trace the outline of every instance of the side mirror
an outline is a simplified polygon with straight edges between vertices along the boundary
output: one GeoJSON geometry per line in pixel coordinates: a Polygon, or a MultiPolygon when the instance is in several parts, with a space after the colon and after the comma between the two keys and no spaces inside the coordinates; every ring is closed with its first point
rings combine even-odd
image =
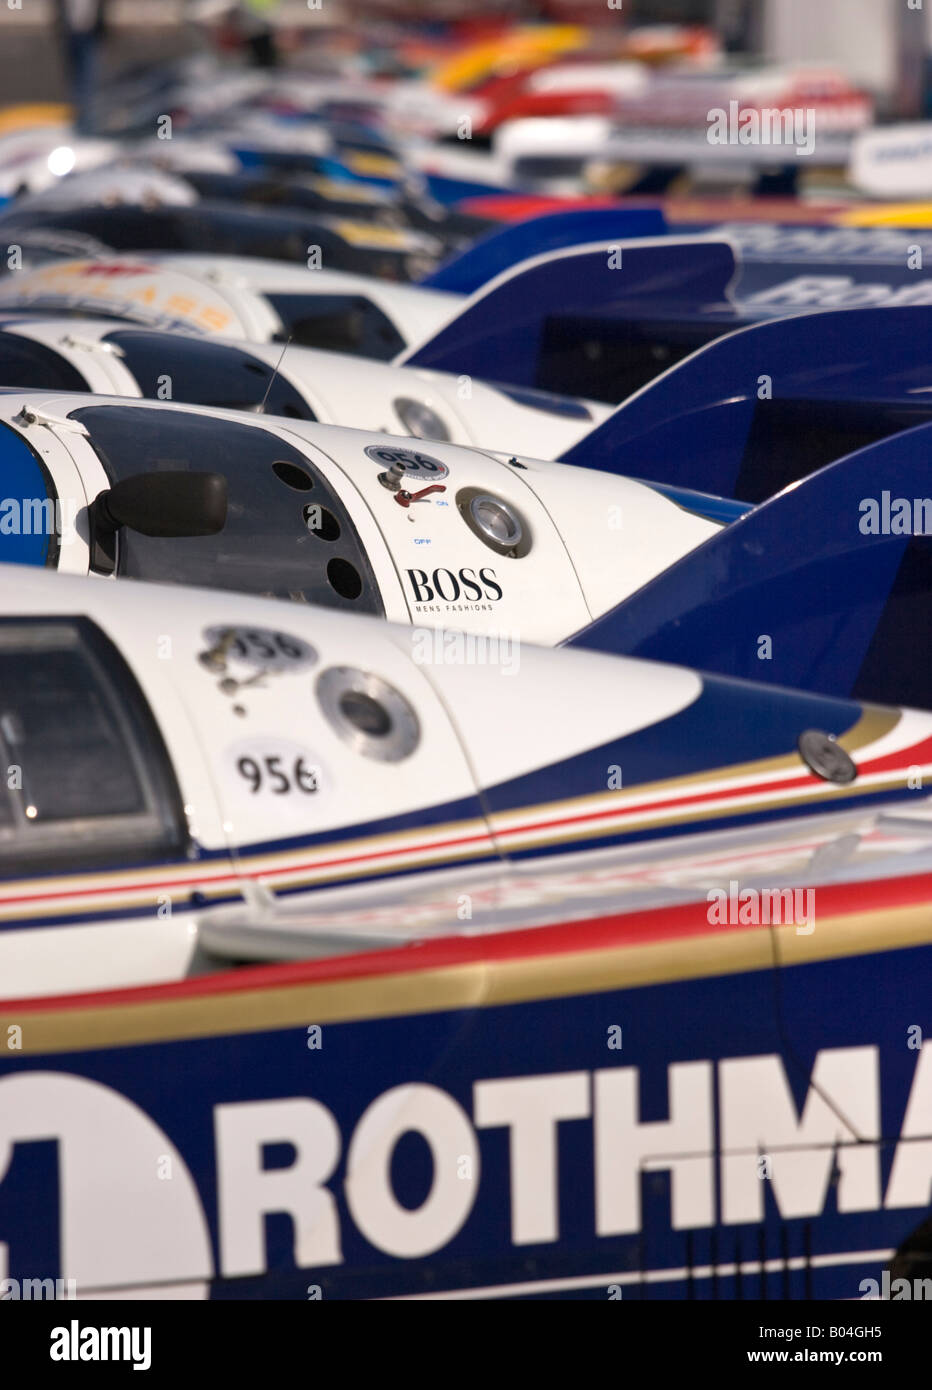
{"type": "Polygon", "coordinates": [[[113,573],[115,566],[115,533],[123,527],[151,537],[186,537],[217,534],[226,523],[228,501],[226,476],[215,472],[168,471],[134,474],[122,480],[96,497],[89,510],[92,544],[92,569],[100,573],[113,573]]]}

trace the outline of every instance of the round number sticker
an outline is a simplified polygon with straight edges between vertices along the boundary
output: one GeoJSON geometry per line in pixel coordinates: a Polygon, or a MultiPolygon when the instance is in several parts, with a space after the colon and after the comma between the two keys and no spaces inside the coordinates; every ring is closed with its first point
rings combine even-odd
{"type": "Polygon", "coordinates": [[[215,626],[204,631],[204,638],[208,645],[208,656],[214,657],[217,666],[235,660],[253,668],[275,671],[293,670],[313,665],[317,659],[316,651],[306,642],[290,633],[258,628],[230,627],[215,626]]]}
{"type": "Polygon", "coordinates": [[[411,449],[399,448],[389,445],[376,445],[365,448],[366,455],[385,469],[396,467],[403,471],[407,478],[429,481],[436,481],[448,476],[449,470],[446,465],[429,455],[411,449]]]}

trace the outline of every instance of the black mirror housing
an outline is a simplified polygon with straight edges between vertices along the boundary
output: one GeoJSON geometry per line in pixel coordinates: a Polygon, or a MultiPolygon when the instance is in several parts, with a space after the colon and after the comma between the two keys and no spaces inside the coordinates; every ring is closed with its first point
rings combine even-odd
{"type": "Polygon", "coordinates": [[[96,497],[91,510],[94,529],[115,531],[124,526],[141,534],[154,537],[185,537],[216,534],[224,528],[227,514],[227,478],[216,472],[170,471],[130,475],[96,497]]]}
{"type": "Polygon", "coordinates": [[[91,547],[91,570],[103,574],[114,574],[116,552],[115,539],[117,531],[123,527],[151,537],[187,537],[217,534],[226,523],[228,500],[227,478],[217,472],[189,472],[179,471],[132,474],[99,494],[89,508],[91,547]]]}

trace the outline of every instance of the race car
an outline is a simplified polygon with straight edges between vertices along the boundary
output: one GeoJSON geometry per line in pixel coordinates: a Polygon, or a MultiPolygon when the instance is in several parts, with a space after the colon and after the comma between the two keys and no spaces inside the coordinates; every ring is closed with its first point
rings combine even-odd
{"type": "Polygon", "coordinates": [[[198,166],[232,171],[256,164],[379,182],[388,186],[405,179],[405,167],[391,136],[365,124],[326,117],[325,106],[336,97],[361,100],[378,94],[369,85],[339,79],[331,83],[278,73],[270,85],[268,75],[252,72],[231,73],[193,60],[179,81],[135,82],[132,77],[103,84],[98,95],[99,119],[104,136],[79,135],[57,107],[52,119],[43,118],[41,109],[0,126],[0,202],[52,187],[58,179],[75,170],[92,170],[125,158],[156,158],[166,167],[187,165],[196,150],[198,166]],[[283,98],[293,109],[284,110],[283,98]]]}
{"type": "Polygon", "coordinates": [[[116,158],[119,152],[119,144],[116,140],[78,136],[68,124],[60,121],[38,121],[34,124],[20,125],[11,129],[0,126],[0,207],[24,192],[36,192],[51,187],[60,178],[72,172],[92,169],[116,158]]]}
{"type": "Polygon", "coordinates": [[[92,581],[20,568],[0,586],[0,743],[8,773],[0,783],[0,1023],[0,1229],[4,1278],[60,1277],[63,1298],[684,1297],[858,1298],[929,1214],[932,1046],[911,1030],[927,998],[931,714],[749,685],[670,666],[523,646],[467,658],[461,634],[427,633],[237,594],[92,581]]]}
{"type": "Polygon", "coordinates": [[[180,328],[256,342],[283,341],[387,361],[446,321],[460,304],[460,298],[450,293],[331,270],[249,258],[176,255],[151,255],[144,258],[103,256],[98,260],[63,260],[34,271],[20,270],[0,280],[0,310],[38,310],[133,319],[164,328],[180,328]]]}
{"type": "Polygon", "coordinates": [[[169,400],[303,419],[545,457],[568,449],[610,414],[604,405],[537,391],[468,380],[362,359],[350,365],[342,354],[316,351],[295,345],[247,344],[188,333],[162,331],[107,319],[0,318],[0,382],[5,387],[28,387],[169,400]]]}
{"type": "MultiPolygon", "coordinates": [[[[305,269],[248,258],[150,254],[144,258],[108,256],[96,241],[89,249],[95,259],[49,265],[34,273],[24,268],[40,235],[42,257],[54,252],[55,242],[84,235],[59,228],[19,229],[6,245],[5,263],[12,272],[0,285],[0,308],[23,308],[110,315],[258,341],[275,338],[387,360],[409,345],[428,338],[467,303],[464,296],[527,258],[601,234],[627,240],[664,231],[663,217],[652,209],[629,212],[612,208],[547,215],[483,238],[441,266],[429,283],[421,286],[390,285],[371,276],[355,276],[330,270],[310,247],[305,269]]],[[[368,235],[392,237],[395,229],[373,226],[368,235]]]]}
{"type": "Polygon", "coordinates": [[[387,124],[409,133],[440,136],[453,132],[466,115],[471,119],[473,137],[493,130],[516,110],[537,109],[552,115],[567,109],[563,96],[585,100],[640,88],[649,81],[649,65],[691,62],[706,64],[719,55],[719,41],[711,31],[694,26],[656,25],[621,31],[600,26],[590,30],[565,26],[549,35],[557,41],[541,44],[542,28],[494,32],[419,76],[395,81],[379,96],[387,124]]]}
{"type": "Polygon", "coordinates": [[[414,448],[415,441],[284,418],[165,403],[11,390],[0,393],[1,552],[4,559],[65,572],[204,584],[386,616],[392,620],[481,632],[520,631],[526,639],[556,644],[606,611],[747,507],[678,490],[670,495],[630,480],[519,456],[495,455],[438,441],[414,448]]]}
{"type": "MultiPolygon", "coordinates": [[[[813,111],[816,128],[827,133],[858,132],[872,124],[875,104],[870,94],[854,85],[846,73],[834,64],[796,63],[756,63],[738,60],[718,66],[664,67],[653,74],[649,85],[630,94],[620,91],[615,116],[620,126],[686,128],[708,131],[711,110],[727,109],[736,102],[736,120],[767,110],[813,111]]],[[[745,149],[754,142],[745,136],[740,143],[745,149]]]]}
{"type": "MultiPolygon", "coordinates": [[[[733,223],[693,229],[693,236],[607,241],[552,250],[505,270],[477,288],[433,335],[399,353],[398,363],[458,373],[488,372],[491,361],[516,384],[614,402],[623,400],[717,338],[757,323],[830,309],[925,306],[932,303],[932,286],[928,278],[932,241],[926,229],[776,226],[759,223],[733,223]]],[[[435,288],[445,284],[443,267],[430,278],[435,288]]]]}
{"type": "Polygon", "coordinates": [[[494,221],[444,206],[431,198],[425,188],[415,196],[397,188],[388,189],[368,183],[322,176],[281,174],[274,170],[225,173],[192,169],[179,182],[202,198],[268,207],[303,208],[354,221],[372,221],[425,233],[449,251],[468,244],[479,235],[494,228],[494,221]]]}
{"type": "Polygon", "coordinates": [[[401,281],[419,280],[439,263],[444,247],[436,237],[397,227],[314,214],[290,208],[272,211],[203,200],[193,205],[148,206],[128,204],[85,207],[12,207],[0,217],[0,235],[9,244],[23,244],[33,233],[65,233],[90,239],[106,252],[194,252],[215,257],[233,255],[283,261],[401,281]]]}
{"type": "Polygon", "coordinates": [[[622,214],[610,208],[542,216],[530,239],[538,247],[545,234],[540,224],[557,223],[552,247],[529,255],[522,226],[511,226],[444,265],[423,286],[388,286],[374,280],[242,260],[207,261],[193,257],[120,258],[109,262],[68,262],[6,276],[0,287],[0,311],[106,313],[163,327],[183,327],[257,342],[276,338],[442,372],[616,404],[686,357],[727,332],[791,314],[860,305],[919,306],[932,300],[922,267],[932,250],[929,233],[896,228],[785,227],[737,223],[708,229],[702,236],[654,235],[660,216],[649,210],[622,214]],[[615,234],[575,246],[579,215],[588,226],[604,218],[615,234]]]}
{"type": "Polygon", "coordinates": [[[149,158],[142,158],[128,150],[108,164],[66,176],[41,191],[18,197],[12,208],[18,215],[39,210],[79,209],[85,212],[97,206],[189,206],[201,200],[267,208],[308,211],[326,217],[382,224],[426,233],[448,253],[494,227],[494,221],[444,206],[430,197],[426,189],[414,193],[341,177],[262,170],[216,167],[206,142],[180,139],[185,152],[181,157],[173,147],[170,159],[159,149],[148,150],[149,158]]]}
{"type": "Polygon", "coordinates": [[[856,134],[872,122],[872,100],[831,73],[743,78],[737,74],[722,81],[701,71],[666,73],[629,84],[634,90],[589,88],[579,77],[566,91],[520,93],[488,113],[481,108],[466,113],[470,131],[477,126],[481,139],[449,137],[446,141],[425,142],[410,149],[410,162],[426,177],[438,197],[444,180],[451,181],[451,199],[518,191],[571,195],[608,188],[633,193],[664,191],[688,169],[704,169],[747,181],[752,170],[758,191],[794,193],[808,165],[845,173],[856,134]]]}

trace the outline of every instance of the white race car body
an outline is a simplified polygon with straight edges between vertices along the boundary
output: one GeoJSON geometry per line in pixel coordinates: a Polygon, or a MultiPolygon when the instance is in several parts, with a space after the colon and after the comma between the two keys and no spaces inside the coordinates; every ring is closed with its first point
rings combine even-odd
{"type": "Polygon", "coordinates": [[[436,330],[460,304],[462,296],[353,274],[249,258],[211,257],[183,254],[154,254],[143,257],[115,256],[104,261],[66,261],[10,275],[0,282],[0,309],[18,311],[27,306],[129,317],[164,327],[178,327],[256,342],[292,338],[307,343],[300,323],[323,313],[329,319],[355,312],[366,355],[387,359],[436,330]]]}
{"type": "MultiPolygon", "coordinates": [[[[97,753],[121,761],[128,743],[144,768],[137,783],[138,812],[128,810],[129,792],[114,781],[72,790],[88,802],[88,826],[75,858],[98,867],[25,886],[21,878],[0,884],[0,916],[21,921],[24,929],[0,931],[0,973],[5,997],[49,994],[175,978],[199,967],[198,922],[245,898],[273,910],[278,893],[292,910],[306,899],[295,871],[306,853],[281,857],[271,846],[310,832],[334,834],[377,819],[418,818],[435,802],[472,805],[480,841],[428,876],[435,895],[446,882],[452,911],[441,914],[435,929],[455,921],[456,894],[466,880],[486,883],[501,875],[493,840],[481,821],[470,748],[480,751],[479,778],[501,780],[531,771],[545,746],[551,762],[674,711],[694,699],[701,683],[689,673],[659,671],[636,691],[625,678],[632,664],[587,654],[523,652],[516,671],[417,662],[410,631],[296,605],[276,605],[236,594],[130,585],[99,585],[25,569],[8,572],[0,612],[21,618],[14,632],[0,621],[6,652],[38,619],[33,644],[47,661],[78,646],[91,671],[62,671],[57,698],[65,702],[82,682],[96,712],[69,760],[68,781],[97,753]],[[398,741],[382,748],[343,720],[320,676],[325,673],[340,689],[366,689],[394,714],[398,741]],[[143,882],[164,875],[165,823],[176,819],[179,805],[185,809],[178,825],[197,847],[195,856],[176,865],[176,888],[165,890],[168,911],[138,913],[151,897],[143,882]],[[101,644],[69,626],[72,615],[91,621],[120,652],[132,673],[131,681],[101,644]],[[473,740],[484,717],[475,695],[487,687],[495,702],[498,734],[473,740]],[[150,864],[123,876],[120,892],[106,863],[108,849],[117,857],[150,864]],[[561,717],[574,691],[587,690],[588,719],[582,724],[561,717]],[[21,902],[24,891],[42,911],[60,924],[33,931],[21,902]],[[121,700],[135,725],[97,726],[121,700]],[[155,734],[130,691],[134,679],[159,727],[155,734]],[[221,652],[219,635],[228,632],[243,645],[221,652]],[[248,864],[243,851],[266,844],[269,852],[248,864]],[[368,686],[348,673],[366,673],[368,686]]],[[[345,879],[321,862],[316,903],[327,909],[398,904],[397,926],[371,935],[401,940],[411,881],[403,875],[371,892],[360,865],[351,870],[358,889],[326,888],[345,879]]],[[[52,863],[72,826],[37,823],[64,810],[51,788],[44,799],[36,760],[23,748],[24,788],[34,809],[17,836],[46,841],[23,861],[52,863]]],[[[268,933],[288,930],[288,911],[268,933]]],[[[7,690],[6,701],[19,715],[20,701],[7,690]]],[[[417,856],[415,833],[405,856],[417,856]]]]}
{"type": "MultiPolygon", "coordinates": [[[[237,959],[304,959],[445,936],[503,931],[698,899],[706,911],[706,887],[744,864],[749,876],[817,872],[811,847],[872,825],[895,781],[905,808],[910,763],[928,763],[930,715],[825,701],[818,708],[865,771],[854,789],[815,776],[793,744],[814,715],[807,697],[698,676],[689,670],[593,654],[508,646],[470,661],[456,633],[422,635],[375,621],[215,591],[123,584],[107,585],[23,568],[4,572],[0,593],[1,745],[10,769],[0,799],[0,972],[6,1000],[177,979],[237,959]],[[726,709],[742,711],[741,746],[786,756],[734,766],[734,731],[720,722],[726,709]],[[683,717],[703,731],[700,775],[681,777],[698,750],[674,738],[683,717]],[[721,814],[745,818],[741,836],[718,828],[721,814]],[[644,835],[657,840],[645,867],[644,835]]],[[[910,824],[904,820],[886,846],[873,832],[857,863],[909,841],[910,824]]],[[[921,840],[923,803],[909,802],[913,838],[921,840]]],[[[848,873],[851,850],[818,867],[848,873]]]]}
{"type": "MultiPolygon", "coordinates": [[[[10,390],[0,394],[0,471],[5,495],[0,506],[0,552],[3,558],[75,574],[95,573],[211,585],[365,612],[425,627],[451,626],[477,633],[506,632],[547,645],[558,643],[588,624],[719,530],[718,524],[629,479],[524,457],[507,460],[436,440],[428,444],[308,422],[166,403],[10,390]],[[152,536],[149,513],[116,531],[94,500],[131,477],[149,473],[149,485],[164,486],[166,474],[219,474],[225,479],[229,506],[211,535],[175,529],[152,536]]],[[[153,510],[163,510],[179,492],[173,483],[153,510]]]]}
{"type": "Polygon", "coordinates": [[[88,390],[96,394],[154,398],[257,410],[267,395],[266,412],[394,434],[437,439],[541,457],[560,455],[611,413],[606,405],[493,386],[466,378],[304,348],[296,345],[245,343],[149,329],[133,324],[119,325],[108,319],[0,318],[0,383],[12,385],[88,390]]]}

